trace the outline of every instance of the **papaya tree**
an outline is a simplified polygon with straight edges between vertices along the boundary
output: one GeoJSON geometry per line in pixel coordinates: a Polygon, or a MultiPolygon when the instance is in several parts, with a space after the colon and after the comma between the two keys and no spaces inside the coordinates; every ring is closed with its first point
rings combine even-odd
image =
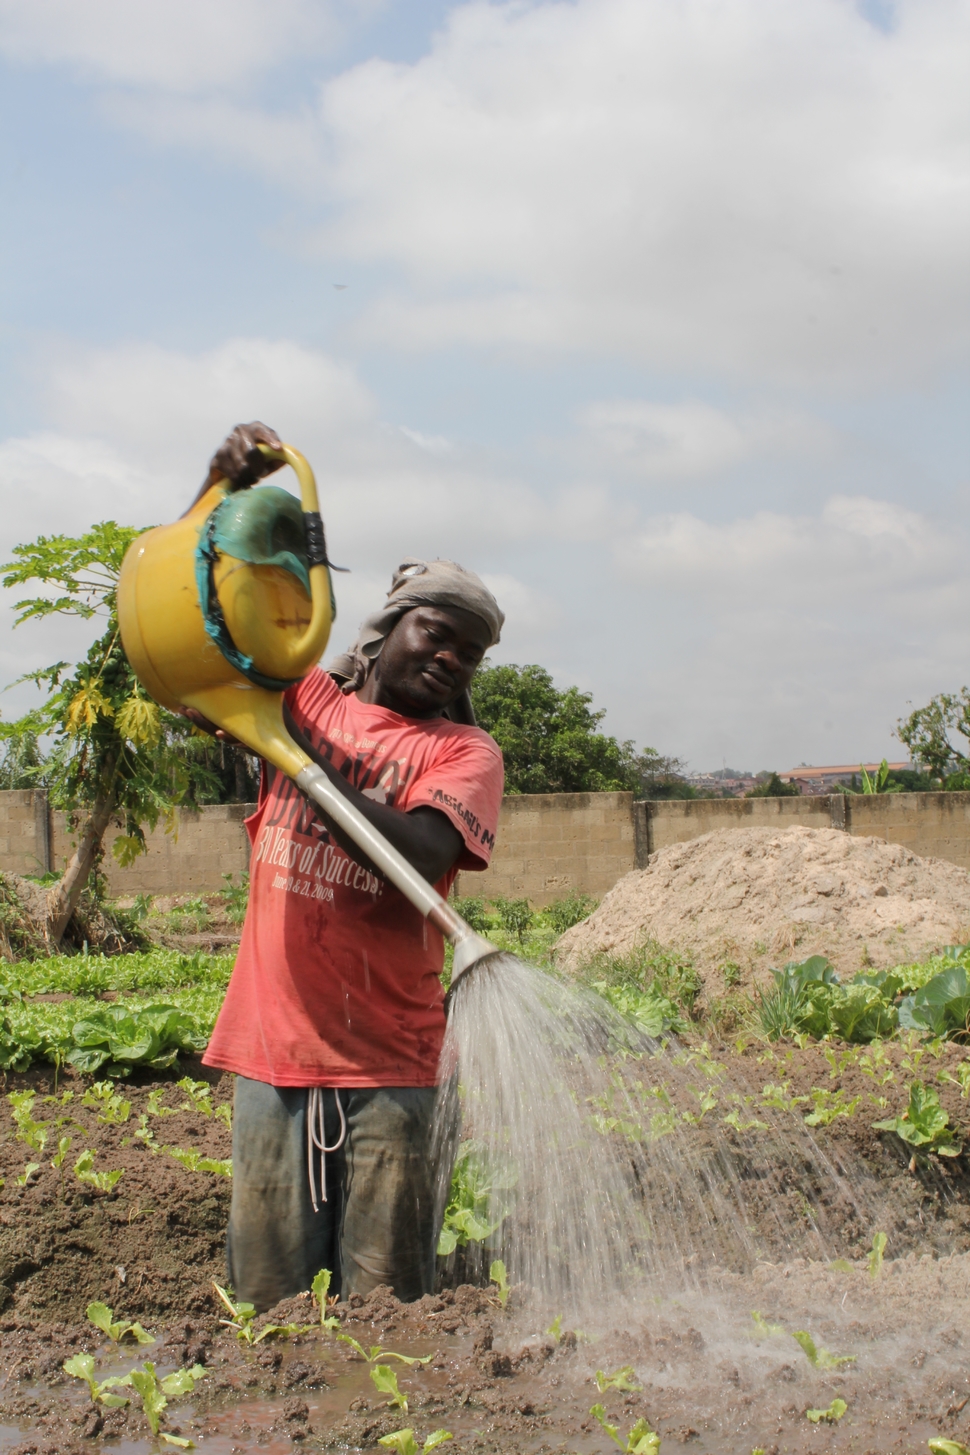
{"type": "Polygon", "coordinates": [[[167,830],[175,830],[178,805],[219,796],[217,783],[190,739],[194,730],[186,720],[165,711],[147,697],[131,670],[121,642],[116,605],[117,582],[124,554],[141,530],[106,520],[79,537],[49,535],[13,549],[13,560],[0,567],[5,588],[37,582],[43,593],[16,602],[16,625],[58,614],[98,620],[104,627],[81,661],[74,665],[61,661],[18,680],[34,682],[46,694],[43,704],[1,729],[8,745],[50,744],[48,755],[32,769],[35,780],[44,783],[53,807],[65,810],[75,837],[74,852],[49,898],[49,937],[55,947],[61,940],[93,868],[101,860],[104,834],[113,821],[121,828],[111,852],[123,868],[146,849],[145,831],[164,821],[167,830]]]}

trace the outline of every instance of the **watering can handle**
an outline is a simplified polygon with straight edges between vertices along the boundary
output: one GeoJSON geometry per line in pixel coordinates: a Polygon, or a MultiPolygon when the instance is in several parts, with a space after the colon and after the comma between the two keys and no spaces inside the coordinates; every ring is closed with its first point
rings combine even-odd
{"type": "Polygon", "coordinates": [[[348,569],[335,566],[328,558],[324,529],[320,512],[315,478],[309,463],[300,452],[285,444],[278,449],[261,443],[255,446],[263,456],[290,465],[297,477],[300,489],[306,535],[306,547],[309,566],[326,565],[330,570],[343,571],[348,569]]]}

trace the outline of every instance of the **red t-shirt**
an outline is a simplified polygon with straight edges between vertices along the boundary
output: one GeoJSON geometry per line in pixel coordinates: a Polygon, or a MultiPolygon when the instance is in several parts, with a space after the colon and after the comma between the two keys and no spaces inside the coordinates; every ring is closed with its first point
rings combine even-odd
{"type": "MultiPolygon", "coordinates": [[[[443,938],[395,888],[354,863],[336,843],[294,783],[278,770],[265,771],[257,812],[246,822],[252,844],[249,904],[236,965],[204,1062],[276,1086],[434,1086],[443,1033],[443,938]]],[[[365,795],[405,811],[428,805],[444,813],[463,836],[464,847],[455,866],[435,887],[446,896],[459,869],[486,869],[494,842],[503,785],[502,753],[486,732],[442,719],[416,720],[342,694],[331,677],[317,667],[285,696],[295,721],[318,750],[365,795]]]]}

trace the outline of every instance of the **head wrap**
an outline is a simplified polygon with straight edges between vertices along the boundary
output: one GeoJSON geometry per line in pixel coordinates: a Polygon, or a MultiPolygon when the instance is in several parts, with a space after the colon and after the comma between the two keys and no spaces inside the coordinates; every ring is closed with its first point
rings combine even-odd
{"type": "MultiPolygon", "coordinates": [[[[505,618],[494,597],[476,574],[451,561],[437,559],[429,562],[408,558],[395,571],[384,607],[363,621],[353,647],[330,663],[328,670],[346,694],[356,691],[362,686],[388,635],[407,612],[420,605],[461,608],[478,616],[490,630],[490,647],[498,643],[505,618]]],[[[474,724],[475,720],[469,696],[466,690],[445,712],[455,721],[474,724]]]]}

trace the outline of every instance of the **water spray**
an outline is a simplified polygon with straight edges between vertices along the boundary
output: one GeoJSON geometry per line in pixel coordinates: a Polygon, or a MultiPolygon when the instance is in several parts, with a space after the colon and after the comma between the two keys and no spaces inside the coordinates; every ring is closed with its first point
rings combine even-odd
{"type": "Polygon", "coordinates": [[[371,862],[454,946],[453,985],[475,965],[499,951],[476,932],[338,790],[285,730],[282,694],[303,677],[325,652],[335,611],[330,572],[314,474],[303,454],[285,444],[279,450],[260,444],[261,454],[292,467],[300,486],[300,501],[276,486],[237,487],[218,478],[181,520],[145,532],[134,541],[125,556],[118,587],[118,613],[122,640],[129,662],[148,694],[171,711],[192,708],[289,776],[367,856],[371,862]]]}

